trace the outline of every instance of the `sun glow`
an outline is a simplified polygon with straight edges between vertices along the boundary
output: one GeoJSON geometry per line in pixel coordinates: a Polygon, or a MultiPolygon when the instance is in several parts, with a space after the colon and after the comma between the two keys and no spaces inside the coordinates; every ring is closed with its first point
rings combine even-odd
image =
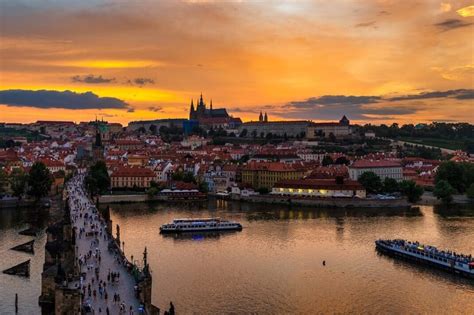
{"type": "Polygon", "coordinates": [[[469,17],[474,16],[474,5],[472,5],[460,9],[456,11],[460,16],[465,17],[469,17]]]}
{"type": "Polygon", "coordinates": [[[78,60],[74,61],[70,61],[54,63],[57,65],[62,66],[67,66],[85,68],[108,69],[131,68],[141,68],[156,67],[162,65],[162,63],[150,60],[78,60]]]}

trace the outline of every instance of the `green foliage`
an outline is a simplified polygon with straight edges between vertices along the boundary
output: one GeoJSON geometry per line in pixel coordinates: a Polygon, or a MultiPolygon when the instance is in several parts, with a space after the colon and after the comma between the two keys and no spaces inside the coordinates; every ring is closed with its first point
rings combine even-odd
{"type": "Polygon", "coordinates": [[[53,179],[50,172],[44,164],[40,162],[35,162],[30,170],[28,178],[28,183],[29,189],[28,194],[38,200],[43,197],[48,195],[51,188],[52,182],[53,184],[53,179]]]}
{"type": "Polygon", "coordinates": [[[185,172],[179,171],[172,174],[172,179],[176,181],[181,181],[189,183],[196,183],[196,181],[194,175],[190,172],[185,172]]]}
{"type": "Polygon", "coordinates": [[[330,165],[334,163],[333,159],[328,155],[325,155],[322,161],[322,165],[325,166],[326,166],[330,165]]]}
{"type": "Polygon", "coordinates": [[[451,185],[448,181],[443,180],[439,180],[436,184],[433,193],[434,197],[435,196],[443,201],[443,203],[448,204],[452,201],[453,197],[451,196],[457,191],[451,185]]]}
{"type": "Polygon", "coordinates": [[[399,153],[400,158],[407,157],[420,157],[426,159],[438,160],[443,158],[441,150],[438,148],[429,148],[419,145],[415,145],[405,144],[402,149],[399,153]]]}
{"type": "Polygon", "coordinates": [[[361,185],[363,185],[367,192],[372,193],[376,193],[382,190],[382,183],[380,177],[373,172],[364,172],[359,176],[358,181],[359,181],[361,185]]]}
{"type": "Polygon", "coordinates": [[[0,169],[0,193],[2,193],[6,191],[8,184],[8,176],[6,172],[2,169],[0,169]]]}
{"type": "Polygon", "coordinates": [[[414,181],[410,180],[405,180],[400,183],[399,188],[400,186],[400,191],[403,195],[407,197],[408,201],[412,203],[419,201],[424,192],[423,188],[415,183],[414,181]]]}
{"type": "Polygon", "coordinates": [[[149,198],[152,198],[156,196],[159,192],[158,188],[154,187],[150,187],[147,191],[147,194],[149,198]]]}
{"type": "Polygon", "coordinates": [[[92,165],[85,179],[85,183],[88,190],[92,195],[100,194],[104,193],[109,189],[110,185],[110,178],[108,174],[106,165],[104,161],[99,161],[92,165]]]}
{"type": "Polygon", "coordinates": [[[177,141],[182,141],[183,137],[183,129],[173,125],[169,127],[165,126],[161,126],[159,129],[159,133],[162,140],[168,143],[170,142],[177,141]]]}
{"type": "Polygon", "coordinates": [[[344,156],[343,156],[336,158],[335,164],[342,165],[347,165],[351,162],[344,156]]]}
{"type": "Polygon", "coordinates": [[[10,175],[9,182],[10,180],[10,187],[12,191],[14,196],[21,198],[25,192],[28,179],[28,175],[21,169],[17,168],[15,168],[10,175]]]}
{"type": "Polygon", "coordinates": [[[436,183],[442,180],[447,182],[456,190],[460,193],[464,193],[469,186],[474,182],[474,164],[470,163],[458,163],[451,161],[440,163],[438,168],[435,180],[436,183]]]}
{"type": "Polygon", "coordinates": [[[248,133],[248,130],[244,128],[241,132],[240,131],[239,137],[246,137],[248,133]]]}
{"type": "Polygon", "coordinates": [[[208,184],[205,182],[203,181],[198,184],[198,190],[203,193],[207,193],[209,191],[208,184]]]}
{"type": "Polygon", "coordinates": [[[383,191],[387,193],[393,193],[399,191],[400,188],[398,183],[395,179],[387,177],[386,177],[383,182],[383,191]]]}
{"type": "Polygon", "coordinates": [[[371,130],[375,132],[377,137],[394,138],[422,144],[448,148],[451,149],[462,149],[467,151],[473,149],[472,144],[474,140],[474,125],[466,123],[452,123],[432,122],[434,123],[424,125],[420,124],[416,126],[409,124],[399,127],[398,124],[393,124],[389,126],[383,124],[379,126],[371,125],[367,125],[361,126],[359,131],[362,133],[371,130]]]}
{"type": "Polygon", "coordinates": [[[269,189],[265,187],[260,187],[262,188],[258,188],[257,191],[259,193],[263,195],[268,194],[269,194],[270,190],[269,189]]]}
{"type": "Polygon", "coordinates": [[[471,199],[474,199],[474,183],[472,183],[469,187],[466,192],[467,197],[471,199]]]}

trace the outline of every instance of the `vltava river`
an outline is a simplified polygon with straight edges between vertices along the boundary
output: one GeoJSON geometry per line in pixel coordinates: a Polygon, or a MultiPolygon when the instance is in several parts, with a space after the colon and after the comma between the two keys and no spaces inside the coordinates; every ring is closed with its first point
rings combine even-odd
{"type": "Polygon", "coordinates": [[[474,210],[444,212],[425,205],[417,210],[361,210],[309,209],[254,205],[217,201],[201,206],[146,204],[112,205],[112,221],[120,226],[127,256],[141,261],[143,249],[147,245],[153,278],[153,303],[162,308],[172,300],[179,314],[210,314],[233,313],[283,314],[294,313],[305,314],[324,313],[403,314],[425,313],[436,314],[472,314],[474,307],[474,281],[378,254],[373,246],[376,238],[405,238],[468,254],[474,254],[474,210]],[[243,231],[210,236],[197,235],[177,238],[158,234],[160,225],[181,217],[215,217],[240,221],[244,227],[243,231]]]}
{"type": "MultiPolygon", "coordinates": [[[[218,314],[227,313],[290,314],[341,313],[368,314],[474,314],[474,282],[442,272],[377,254],[374,248],[374,240],[378,238],[403,238],[420,241],[461,252],[474,254],[474,209],[461,211],[440,211],[428,206],[413,211],[387,210],[363,210],[307,209],[233,203],[219,201],[197,206],[146,204],[112,205],[111,215],[114,225],[119,223],[127,257],[134,255],[134,259],[141,260],[143,249],[147,245],[153,277],[153,303],[160,307],[167,306],[170,300],[174,302],[178,314],[218,314]],[[159,234],[159,225],[181,217],[210,217],[211,215],[236,220],[244,225],[243,231],[212,236],[193,236],[185,238],[166,237],[159,234]],[[324,259],[327,266],[321,266],[324,259]]],[[[26,242],[33,237],[17,235],[19,231],[33,224],[45,227],[42,219],[24,210],[0,210],[0,266],[1,270],[28,259],[32,260],[30,280],[0,273],[0,314],[14,314],[14,293],[19,292],[20,314],[39,314],[38,299],[44,255],[45,232],[36,237],[35,256],[9,250],[13,246],[26,242]]]]}

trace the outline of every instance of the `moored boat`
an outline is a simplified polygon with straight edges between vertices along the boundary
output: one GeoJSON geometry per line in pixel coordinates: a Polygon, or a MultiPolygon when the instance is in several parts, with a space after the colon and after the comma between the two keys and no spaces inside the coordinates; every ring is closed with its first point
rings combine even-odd
{"type": "Polygon", "coordinates": [[[237,222],[225,220],[221,220],[220,218],[198,218],[194,219],[176,219],[171,223],[162,225],[160,228],[160,233],[173,233],[194,232],[217,231],[227,231],[242,230],[242,225],[237,222]]]}
{"type": "Polygon", "coordinates": [[[420,244],[419,242],[412,242],[400,239],[388,240],[380,240],[375,241],[376,247],[379,251],[399,257],[403,257],[414,261],[433,266],[458,274],[472,278],[474,278],[474,260],[472,255],[467,255],[445,250],[440,250],[433,246],[420,244]]]}

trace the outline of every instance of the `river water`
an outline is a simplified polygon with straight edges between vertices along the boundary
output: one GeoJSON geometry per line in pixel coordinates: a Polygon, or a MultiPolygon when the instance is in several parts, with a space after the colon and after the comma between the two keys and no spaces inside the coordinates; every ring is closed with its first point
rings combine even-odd
{"type": "MultiPolygon", "coordinates": [[[[293,208],[263,205],[255,205],[222,201],[211,201],[201,205],[130,204],[124,205],[111,205],[111,219],[120,226],[121,239],[125,242],[125,254],[140,263],[146,245],[153,277],[153,303],[162,308],[172,300],[179,314],[217,314],[228,313],[289,314],[345,313],[362,314],[472,314],[474,309],[474,281],[378,254],[373,247],[376,238],[406,238],[461,252],[474,254],[474,209],[444,211],[425,206],[412,210],[352,210],[293,208]],[[241,222],[244,231],[217,235],[193,235],[179,238],[159,235],[159,226],[179,217],[207,217],[216,216],[241,222]]],[[[45,233],[40,234],[35,245],[37,250],[34,256],[9,250],[13,246],[33,238],[17,234],[32,221],[42,224],[25,211],[1,210],[0,215],[0,270],[4,269],[27,259],[32,259],[31,279],[26,279],[0,274],[0,314],[13,314],[14,292],[19,292],[20,314],[39,314],[37,299],[40,292],[41,269],[44,258],[45,233]]]]}
{"type": "Polygon", "coordinates": [[[153,303],[161,308],[172,300],[180,314],[196,313],[201,314],[240,313],[279,314],[295,313],[304,314],[329,313],[386,314],[431,313],[474,314],[474,281],[378,254],[373,247],[376,238],[405,238],[465,253],[474,253],[474,209],[442,211],[426,205],[414,210],[360,210],[310,209],[242,204],[223,201],[215,201],[200,207],[153,204],[113,205],[111,216],[114,224],[119,224],[126,255],[140,261],[146,245],[153,277],[153,303]],[[236,220],[243,224],[244,231],[217,235],[196,235],[178,238],[160,235],[158,231],[160,225],[182,217],[212,217],[236,220]]]}
{"type": "Polygon", "coordinates": [[[41,275],[44,262],[44,248],[46,241],[46,235],[44,231],[46,224],[46,217],[43,215],[37,215],[36,211],[28,209],[0,209],[0,314],[14,314],[15,293],[18,293],[19,309],[18,314],[40,314],[40,308],[38,304],[38,298],[41,292],[41,275]],[[3,274],[3,270],[25,261],[30,259],[30,278],[25,278],[3,274]],[[15,246],[32,240],[35,239],[34,249],[35,255],[9,249],[15,246]],[[29,227],[36,227],[42,230],[36,237],[20,235],[17,233],[29,227]]]}

